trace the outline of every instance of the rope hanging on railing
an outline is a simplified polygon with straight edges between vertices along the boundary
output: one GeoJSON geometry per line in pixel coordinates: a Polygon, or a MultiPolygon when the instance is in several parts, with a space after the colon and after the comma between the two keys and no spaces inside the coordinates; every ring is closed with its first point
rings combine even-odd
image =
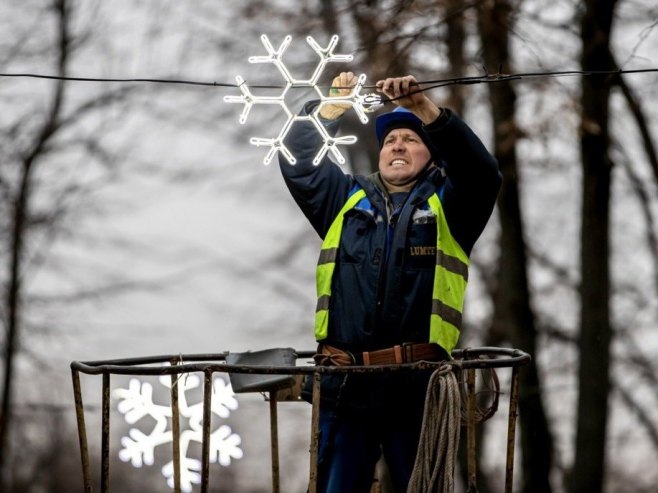
{"type": "Polygon", "coordinates": [[[451,365],[444,365],[433,373],[429,382],[426,397],[422,427],[415,463],[411,478],[408,486],[407,493],[452,493],[454,489],[454,472],[460,436],[461,418],[462,411],[460,385],[451,365]]]}
{"type": "MultiPolygon", "coordinates": [[[[460,439],[460,428],[467,425],[468,391],[461,380],[455,373],[455,366],[446,364],[434,372],[429,381],[426,396],[421,434],[415,463],[407,493],[452,493],[454,489],[454,470],[460,439]]],[[[475,404],[472,418],[475,423],[480,423],[492,417],[497,412],[500,392],[500,384],[494,368],[481,368],[483,389],[475,393],[474,403],[479,395],[489,394],[489,404],[482,408],[475,404]]]]}

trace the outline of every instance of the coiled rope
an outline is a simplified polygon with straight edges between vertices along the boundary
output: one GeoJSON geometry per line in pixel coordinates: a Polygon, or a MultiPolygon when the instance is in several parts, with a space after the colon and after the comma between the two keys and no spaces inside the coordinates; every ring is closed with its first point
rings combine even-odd
{"type": "Polygon", "coordinates": [[[462,400],[460,385],[451,365],[446,365],[440,367],[434,372],[429,380],[424,409],[424,413],[420,438],[414,467],[408,487],[407,493],[452,493],[454,489],[454,471],[459,443],[462,407],[462,400]]]}
{"type": "MultiPolygon", "coordinates": [[[[421,433],[415,463],[406,493],[452,493],[454,489],[454,472],[460,437],[460,428],[467,425],[468,391],[461,380],[465,376],[458,365],[444,364],[433,373],[429,380],[426,395],[421,433]]],[[[483,388],[477,392],[473,389],[474,395],[472,417],[474,423],[481,423],[492,417],[498,409],[500,390],[500,383],[494,368],[481,369],[483,388]],[[477,405],[478,397],[485,397],[487,402],[484,408],[477,405]]]]}

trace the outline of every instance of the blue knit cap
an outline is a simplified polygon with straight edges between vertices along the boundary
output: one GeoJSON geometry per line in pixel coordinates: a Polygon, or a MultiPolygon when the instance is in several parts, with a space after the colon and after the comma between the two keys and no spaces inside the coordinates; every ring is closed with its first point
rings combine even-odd
{"type": "Polygon", "coordinates": [[[376,119],[376,135],[380,149],[387,134],[391,131],[398,128],[405,128],[413,130],[421,139],[433,156],[436,156],[436,149],[429,139],[423,128],[423,123],[414,113],[403,107],[397,107],[394,111],[379,115],[376,119]]]}

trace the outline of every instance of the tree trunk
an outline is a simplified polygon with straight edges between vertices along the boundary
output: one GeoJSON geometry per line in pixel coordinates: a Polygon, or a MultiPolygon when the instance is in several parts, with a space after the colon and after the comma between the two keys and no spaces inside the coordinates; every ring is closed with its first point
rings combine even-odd
{"type": "MultiPolygon", "coordinates": [[[[516,94],[510,83],[489,84],[489,91],[493,117],[495,154],[504,178],[498,201],[501,226],[500,249],[501,253],[498,269],[496,290],[494,294],[494,316],[491,331],[495,344],[507,339],[514,347],[524,350],[532,355],[536,354],[537,334],[534,315],[530,302],[530,293],[527,274],[527,258],[523,222],[519,200],[517,153],[518,130],[515,121],[516,94]]],[[[549,479],[552,465],[553,441],[543,403],[539,371],[534,360],[520,372],[520,396],[519,400],[523,472],[523,491],[529,493],[551,492],[549,479]]],[[[489,70],[498,70],[499,65],[509,65],[509,34],[513,7],[508,0],[498,0],[483,3],[478,10],[479,28],[482,39],[484,62],[489,70]]]]}
{"type": "MultiPolygon", "coordinates": [[[[605,471],[605,449],[608,413],[608,398],[610,390],[610,346],[612,334],[609,309],[610,280],[609,275],[609,209],[611,178],[611,163],[609,155],[608,105],[612,79],[596,76],[585,76],[582,80],[581,156],[583,173],[582,196],[581,259],[581,305],[579,351],[580,357],[578,410],[574,467],[570,493],[594,493],[603,491],[605,471]]],[[[582,46],[581,63],[583,70],[604,70],[613,68],[610,52],[610,36],[616,0],[586,0],[581,23],[582,46]]]]}
{"type": "MultiPolygon", "coordinates": [[[[454,78],[464,77],[466,64],[464,53],[464,47],[466,39],[466,31],[464,23],[464,6],[462,0],[445,0],[447,35],[446,45],[450,67],[449,77],[454,78]]],[[[459,115],[463,115],[465,106],[465,97],[466,87],[463,85],[451,85],[449,93],[449,98],[446,105],[459,115]]]]}
{"type": "MultiPolygon", "coordinates": [[[[14,361],[19,349],[18,341],[22,326],[21,318],[23,293],[22,276],[29,232],[30,213],[29,208],[35,164],[47,142],[56,131],[62,105],[64,82],[59,80],[55,86],[54,94],[49,111],[33,145],[28,151],[20,164],[21,169],[19,184],[12,202],[10,240],[11,248],[9,258],[7,292],[4,308],[7,314],[6,333],[3,355],[4,370],[2,384],[2,399],[0,411],[0,488],[6,486],[8,482],[10,457],[9,442],[9,431],[11,427],[14,381],[14,361]]],[[[69,46],[68,19],[69,12],[65,0],[55,0],[52,4],[57,16],[58,28],[58,73],[62,76],[66,75],[66,68],[69,46]]]]}

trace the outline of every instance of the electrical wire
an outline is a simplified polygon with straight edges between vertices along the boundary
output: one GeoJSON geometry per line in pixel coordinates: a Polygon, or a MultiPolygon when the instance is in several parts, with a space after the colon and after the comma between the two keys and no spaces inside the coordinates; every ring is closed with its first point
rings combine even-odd
{"type": "MultiPolygon", "coordinates": [[[[466,77],[421,81],[417,82],[418,86],[423,85],[424,87],[414,92],[422,92],[441,87],[445,87],[451,85],[468,85],[482,83],[493,83],[511,81],[515,81],[533,78],[552,78],[572,76],[604,76],[645,73],[653,73],[658,72],[658,68],[647,68],[645,69],[634,69],[626,70],[622,69],[612,70],[578,70],[535,72],[530,72],[510,74],[485,72],[483,75],[466,77]]],[[[396,98],[383,98],[382,103],[391,102],[408,96],[404,95],[396,98]]],[[[376,86],[363,86],[370,88],[376,88],[376,86]]]]}
{"type": "MultiPolygon", "coordinates": [[[[29,73],[0,73],[0,77],[17,78],[31,78],[80,82],[102,82],[125,83],[152,83],[171,84],[220,87],[239,87],[239,85],[234,83],[210,82],[187,80],[149,78],[100,78],[82,77],[60,76],[29,73]]],[[[283,87],[279,85],[255,85],[250,87],[265,89],[282,89],[283,87]]]]}
{"type": "MultiPolygon", "coordinates": [[[[484,83],[491,83],[520,80],[534,78],[544,78],[574,76],[611,76],[658,72],[658,68],[644,68],[646,69],[590,70],[575,70],[517,73],[513,74],[497,73],[485,73],[481,75],[475,76],[419,81],[420,92],[451,85],[466,85],[484,83]]],[[[61,76],[31,73],[0,73],[0,77],[11,78],[31,78],[80,82],[140,83],[149,83],[238,88],[240,84],[230,83],[174,79],[144,78],[103,78],[81,77],[61,76]]],[[[250,87],[260,89],[285,89],[283,85],[250,85],[250,87]]],[[[376,85],[365,85],[363,89],[376,89],[376,85]]],[[[343,87],[327,86],[326,88],[347,89],[343,87]]],[[[393,101],[394,99],[383,98],[383,102],[393,101]]]]}

